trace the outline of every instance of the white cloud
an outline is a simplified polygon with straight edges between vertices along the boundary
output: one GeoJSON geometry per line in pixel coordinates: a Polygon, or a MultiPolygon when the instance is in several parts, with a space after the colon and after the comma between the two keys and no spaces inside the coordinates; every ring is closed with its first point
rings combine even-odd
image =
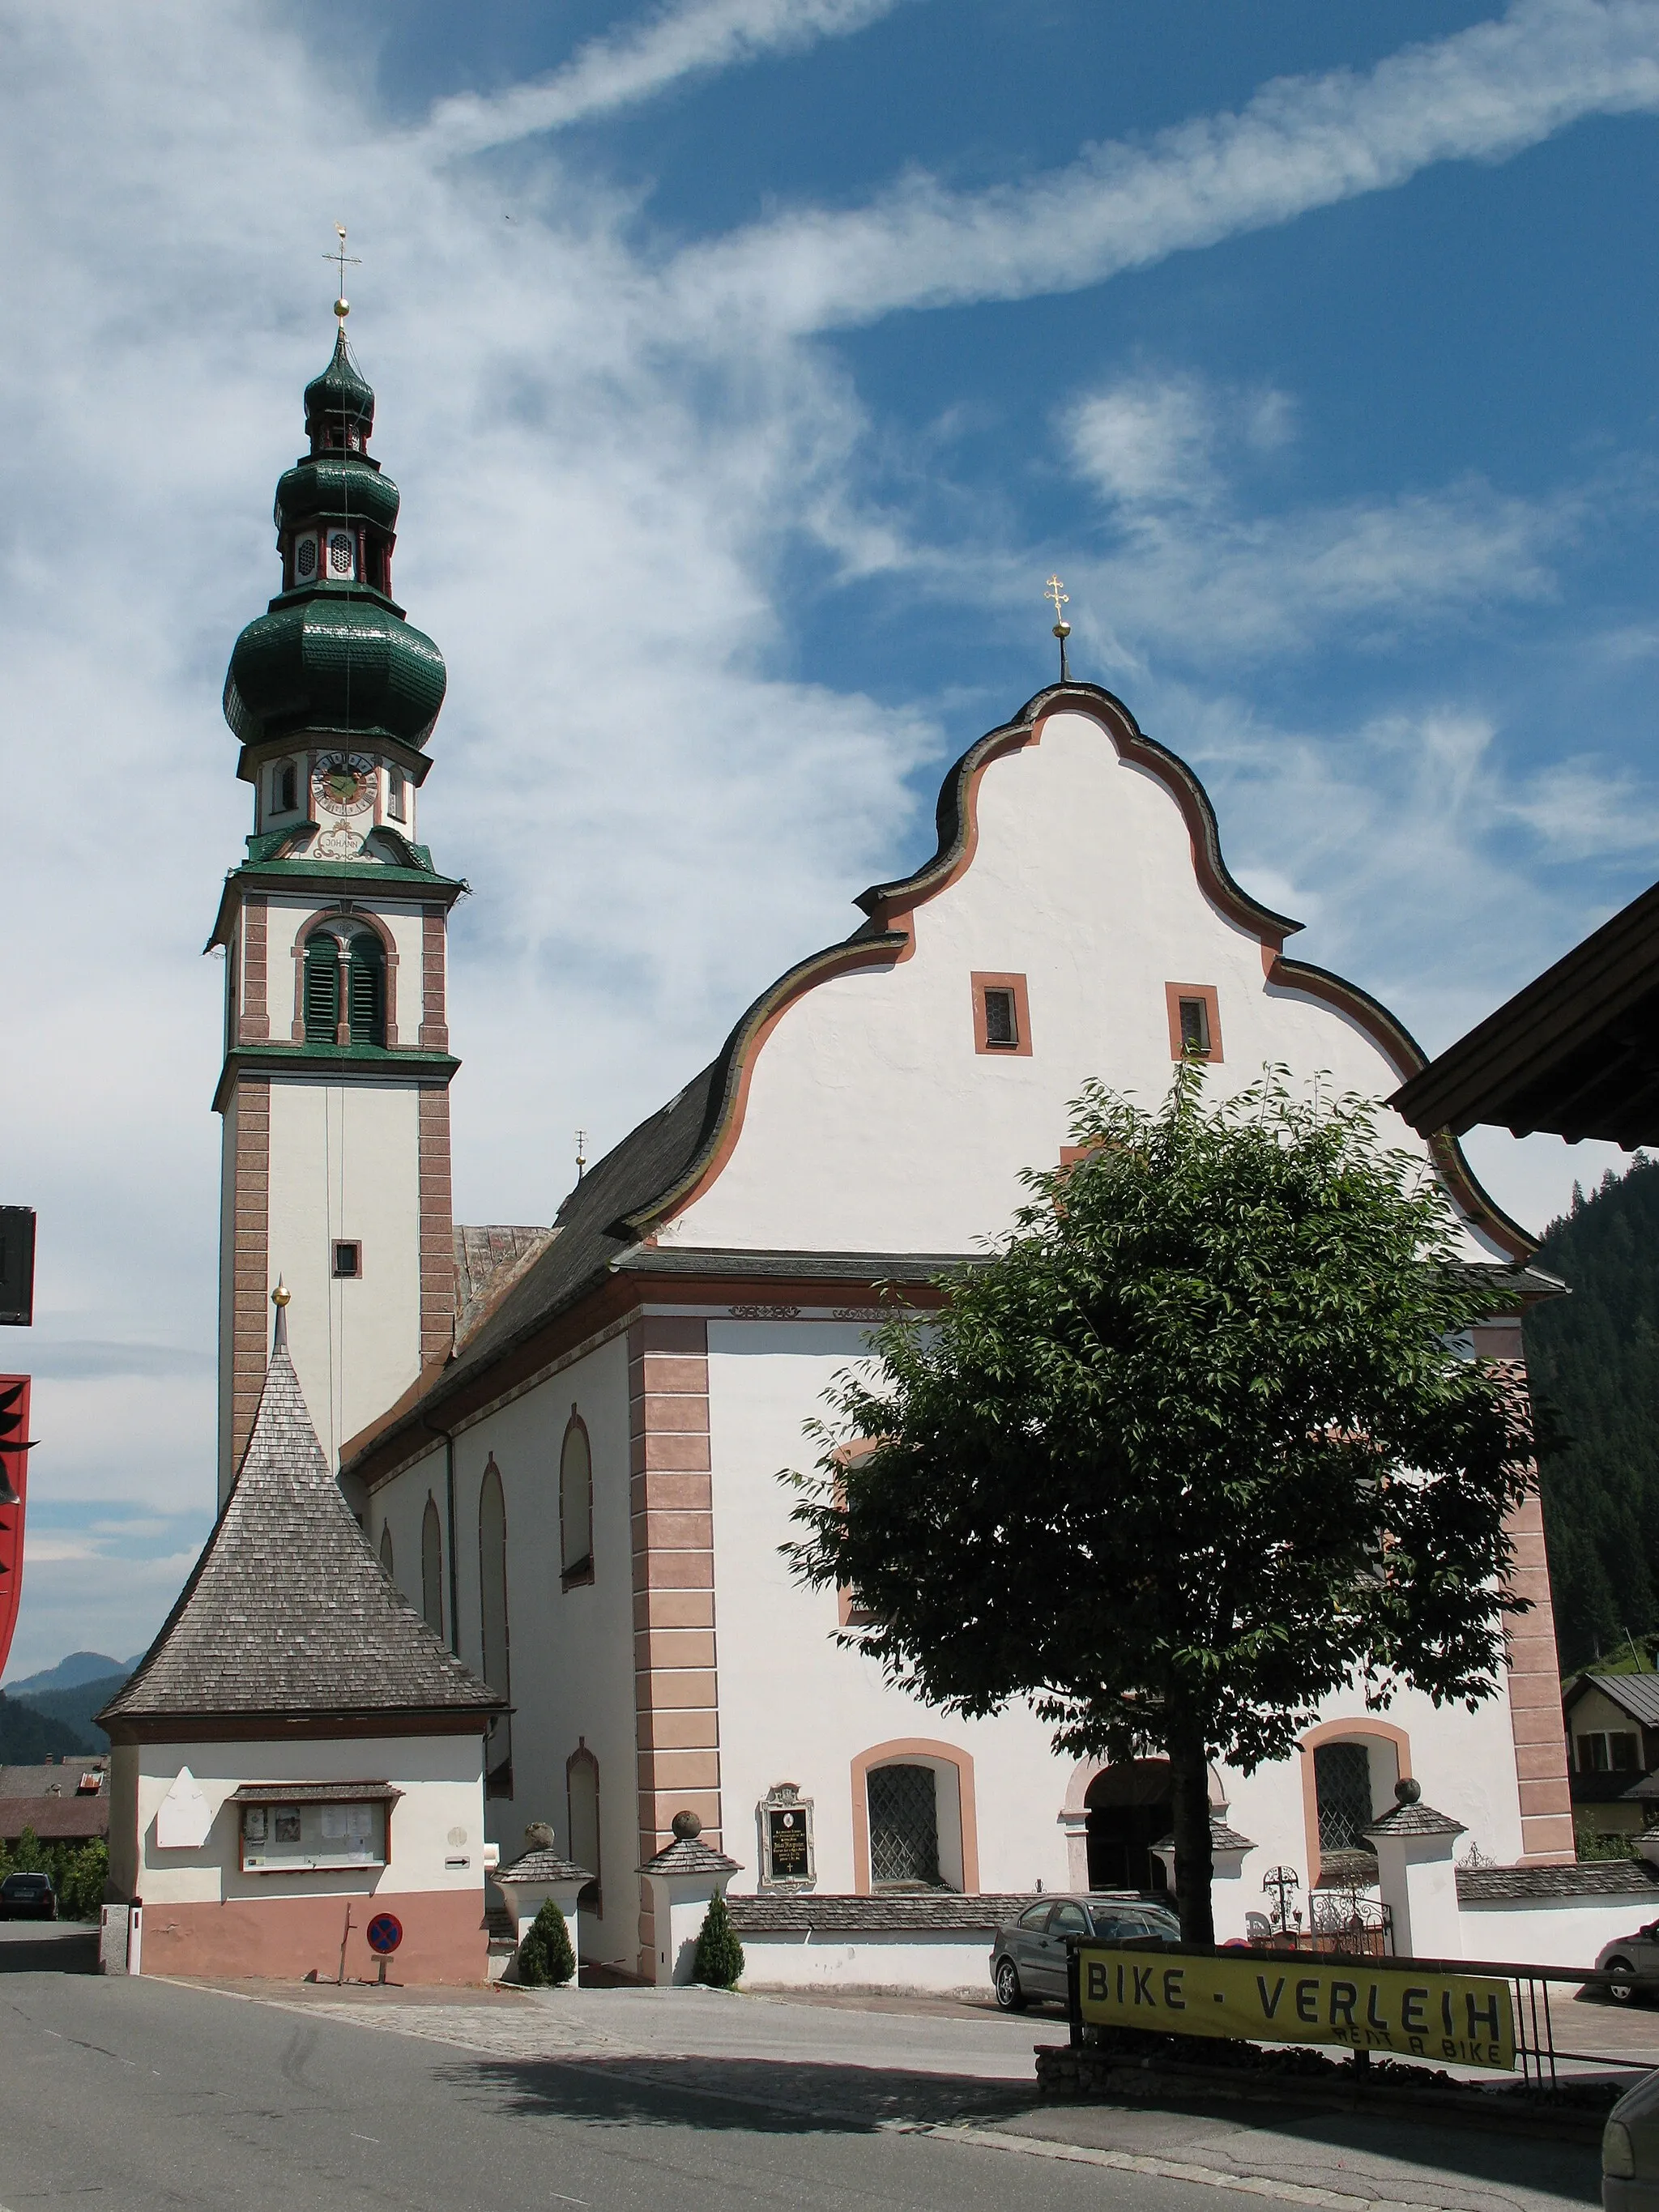
{"type": "Polygon", "coordinates": [[[416,138],[419,151],[435,159],[466,155],[616,112],[691,77],[857,31],[903,3],[903,0],[685,0],[635,23],[592,40],[553,75],[494,97],[468,94],[441,100],[416,138]]]}
{"type": "Polygon", "coordinates": [[[954,195],[925,173],[910,174],[866,208],[841,214],[805,208],[682,256],[672,274],[678,311],[716,329],[735,315],[750,327],[804,331],[870,321],[897,308],[991,299],[1013,300],[1094,284],[1115,274],[1395,185],[1443,161],[1506,158],[1588,114],[1628,112],[1659,107],[1659,10],[1648,0],[1517,0],[1501,19],[1400,52],[1370,70],[1280,80],[1267,86],[1237,114],[1196,118],[1159,134],[1146,145],[1103,144],[1064,170],[976,195],[954,195]]]}
{"type": "MultiPolygon", "coordinates": [[[[908,185],[861,217],[794,216],[660,266],[640,244],[629,194],[547,151],[509,228],[454,110],[429,138],[386,128],[349,76],[323,70],[288,20],[243,0],[161,0],[143,10],[0,0],[0,261],[14,327],[34,335],[0,356],[0,722],[9,847],[6,1193],[41,1206],[41,1373],[31,1495],[64,1544],[61,1509],[210,1510],[218,1130],[210,1113],[223,975],[199,951],[249,816],[217,702],[230,642],[275,586],[268,503],[299,439],[299,391],[331,343],[323,251],[337,214],[366,257],[353,284],[360,352],[381,398],[377,451],[404,490],[398,587],[452,670],[421,832],[476,889],[455,922],[457,1198],[462,1218],[548,1219],[568,1183],[574,1127],[605,1146],[682,1085],[751,995],[797,956],[853,926],[848,895],[926,851],[917,765],[944,748],[938,709],[794,679],[781,578],[800,544],[996,616],[1014,589],[1009,548],[930,549],[901,502],[878,514],[861,497],[871,425],[836,362],[794,331],[932,298],[1017,295],[1290,213],[1455,153],[1498,152],[1598,105],[1648,94],[1659,9],[1557,0],[1358,77],[1272,88],[1246,111],[975,202],[908,185]],[[744,302],[770,269],[785,311],[744,302]]],[[[1216,437],[1144,386],[1145,422],[1094,418],[1094,450],[1126,543],[1097,574],[1132,652],[1282,650],[1329,625],[1549,587],[1547,558],[1566,522],[1477,485],[1255,522],[1229,504],[1227,441],[1263,450],[1285,434],[1286,401],[1244,394],[1216,437]],[[1205,544],[1168,488],[1204,484],[1205,544]]],[[[1399,866],[1407,896],[1487,911],[1501,881],[1463,823],[1435,833],[1426,746],[1398,733],[1380,787],[1359,753],[1379,732],[1281,738],[1220,696],[1150,675],[1148,722],[1215,765],[1243,856],[1328,902],[1334,959],[1399,866]]],[[[682,9],[599,46],[487,128],[541,130],[692,70],[748,58],[768,23],[832,35],[876,12],[757,3],[682,9]]],[[[32,1664],[90,1639],[134,1648],[160,1618],[167,1563],[43,1559],[24,1599],[32,1664]]],[[[1364,972],[1386,987],[1393,944],[1364,972]]]]}

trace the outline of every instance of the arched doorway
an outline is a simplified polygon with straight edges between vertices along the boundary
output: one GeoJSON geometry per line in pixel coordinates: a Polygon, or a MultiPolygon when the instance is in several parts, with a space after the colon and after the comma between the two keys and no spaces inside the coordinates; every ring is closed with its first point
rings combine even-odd
{"type": "Polygon", "coordinates": [[[1085,1793],[1088,1881],[1091,1890],[1164,1890],[1167,1887],[1166,1869],[1150,1847],[1170,1835],[1172,1824],[1172,1790],[1170,1763],[1164,1759],[1141,1759],[1108,1767],[1094,1777],[1085,1793]]]}

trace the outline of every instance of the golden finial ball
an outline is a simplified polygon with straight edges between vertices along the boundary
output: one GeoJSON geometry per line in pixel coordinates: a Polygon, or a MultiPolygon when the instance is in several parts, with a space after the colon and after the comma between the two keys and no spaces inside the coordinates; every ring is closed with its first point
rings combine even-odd
{"type": "Polygon", "coordinates": [[[279,1279],[279,1282],[271,1293],[271,1302],[280,1309],[285,1308],[291,1299],[291,1294],[279,1279]]]}
{"type": "Polygon", "coordinates": [[[335,301],[333,312],[343,324],[349,312],[349,302],[342,295],[335,301]]]}
{"type": "Polygon", "coordinates": [[[1072,634],[1071,624],[1062,620],[1056,623],[1053,627],[1053,634],[1058,638],[1063,641],[1072,634]]]}

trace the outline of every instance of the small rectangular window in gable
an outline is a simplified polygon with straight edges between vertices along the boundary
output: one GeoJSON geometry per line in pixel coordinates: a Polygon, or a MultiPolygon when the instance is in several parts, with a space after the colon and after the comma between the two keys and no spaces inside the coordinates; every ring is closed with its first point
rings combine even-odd
{"type": "Polygon", "coordinates": [[[332,1248],[333,1255],[332,1273],[337,1279],[356,1279],[362,1275],[362,1255],[361,1244],[356,1241],[336,1240],[332,1248]]]}
{"type": "Polygon", "coordinates": [[[1028,1057],[1030,1052],[1030,1029],[1025,978],[1022,975],[975,973],[972,978],[975,1051],[983,1054],[1005,1054],[1028,1057]]]}
{"type": "Polygon", "coordinates": [[[1223,1059],[1218,991],[1212,986],[1169,982],[1165,987],[1170,1052],[1174,1060],[1194,1058],[1218,1064],[1223,1059]]]}

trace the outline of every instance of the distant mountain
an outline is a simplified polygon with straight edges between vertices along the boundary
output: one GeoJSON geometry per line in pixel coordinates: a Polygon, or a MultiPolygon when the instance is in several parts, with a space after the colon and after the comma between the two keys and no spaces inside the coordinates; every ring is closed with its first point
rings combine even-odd
{"type": "Polygon", "coordinates": [[[45,1714],[30,1700],[16,1701],[0,1692],[0,1765],[33,1765],[72,1753],[83,1753],[97,1748],[90,1740],[90,1734],[72,1727],[64,1720],[45,1714]]]}
{"type": "Polygon", "coordinates": [[[1542,1493],[1560,1662],[1566,1671],[1659,1632],[1659,1164],[1639,1158],[1622,1177],[1609,1171],[1589,1198],[1576,1192],[1571,1212],[1549,1224],[1538,1255],[1540,1266],[1566,1281],[1571,1295],[1543,1301],[1529,1311],[1525,1327],[1529,1374],[1535,1399],[1558,1424],[1561,1439],[1541,1457],[1542,1493]]]}
{"type": "Polygon", "coordinates": [[[84,1683],[116,1675],[125,1678],[137,1663],[136,1660],[124,1662],[94,1651],[79,1651],[71,1654],[52,1668],[5,1685],[4,1694],[9,1697],[33,1696],[73,1688],[84,1683]]]}
{"type": "Polygon", "coordinates": [[[94,1724],[93,1717],[130,1676],[131,1668],[121,1667],[114,1673],[78,1684],[75,1687],[32,1694],[18,1702],[23,1707],[57,1724],[70,1729],[85,1741],[83,1745],[100,1752],[110,1748],[106,1733],[94,1724]]]}

